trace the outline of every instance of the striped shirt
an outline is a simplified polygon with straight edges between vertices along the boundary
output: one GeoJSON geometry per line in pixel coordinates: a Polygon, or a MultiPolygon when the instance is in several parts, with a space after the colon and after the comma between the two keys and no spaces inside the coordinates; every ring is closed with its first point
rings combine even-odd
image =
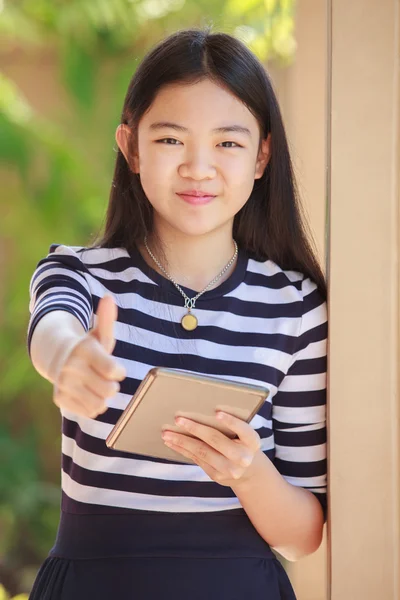
{"type": "MultiPolygon", "coordinates": [[[[271,260],[260,262],[250,257],[240,247],[235,269],[227,279],[198,298],[195,309],[200,325],[193,331],[185,331],[179,322],[185,311],[183,297],[172,282],[148,265],[137,249],[131,253],[122,248],[90,248],[52,244],[46,257],[39,261],[30,281],[30,319],[27,334],[28,353],[33,331],[41,317],[51,310],[65,310],[76,316],[87,332],[96,325],[98,302],[105,295],[112,295],[118,307],[118,316],[114,328],[116,343],[113,355],[125,367],[127,375],[118,393],[107,400],[108,410],[94,419],[82,417],[62,409],[62,510],[71,513],[124,513],[128,512],[197,513],[229,511],[233,514],[245,512],[231,488],[212,481],[198,465],[186,464],[117,451],[107,448],[105,440],[148,371],[156,366],[174,368],[269,388],[270,394],[251,424],[261,437],[261,448],[284,478],[293,485],[309,489],[326,508],[326,417],[327,307],[314,282],[297,271],[283,270],[271,260]]],[[[196,294],[188,288],[180,286],[190,298],[196,294]]]]}

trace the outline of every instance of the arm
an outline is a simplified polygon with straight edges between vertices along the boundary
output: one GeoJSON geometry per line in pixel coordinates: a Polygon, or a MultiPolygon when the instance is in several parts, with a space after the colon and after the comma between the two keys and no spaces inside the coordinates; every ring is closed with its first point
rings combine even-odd
{"type": "Polygon", "coordinates": [[[86,277],[87,270],[81,259],[80,254],[71,247],[53,244],[47,257],[40,260],[31,278],[29,287],[30,299],[29,309],[31,314],[27,334],[27,349],[34,367],[41,376],[54,383],[60,363],[89,330],[93,313],[93,306],[91,292],[86,277]]]}
{"type": "Polygon", "coordinates": [[[247,514],[254,527],[265,541],[287,559],[293,561],[312,553],[317,550],[321,542],[324,520],[324,514],[320,503],[313,493],[303,488],[292,485],[284,478],[271,461],[259,448],[260,439],[250,425],[230,415],[223,413],[217,413],[217,418],[221,418],[226,426],[236,433],[240,442],[228,438],[214,429],[197,423],[191,420],[180,418],[175,422],[197,438],[166,431],[163,435],[164,442],[170,447],[196,462],[216,482],[231,487],[247,514]]]}
{"type": "Polygon", "coordinates": [[[327,306],[313,282],[306,278],[302,284],[303,300],[303,316],[291,364],[273,399],[272,417],[275,445],[275,458],[272,463],[261,451],[255,456],[251,474],[232,486],[253,524],[263,538],[288,560],[296,560],[317,550],[321,542],[326,511],[326,382],[327,356],[327,306]]]}
{"type": "Polygon", "coordinates": [[[54,383],[59,367],[67,356],[86,334],[85,330],[80,322],[75,316],[68,312],[61,310],[55,310],[45,314],[37,324],[31,337],[30,346],[30,352],[32,364],[40,375],[52,383],[54,383]]]}
{"type": "Polygon", "coordinates": [[[305,489],[291,485],[281,475],[270,460],[260,451],[255,455],[252,465],[251,475],[231,486],[237,496],[253,525],[264,539],[287,560],[294,561],[316,551],[321,544],[324,521],[323,513],[320,503],[312,493],[305,489]]]}

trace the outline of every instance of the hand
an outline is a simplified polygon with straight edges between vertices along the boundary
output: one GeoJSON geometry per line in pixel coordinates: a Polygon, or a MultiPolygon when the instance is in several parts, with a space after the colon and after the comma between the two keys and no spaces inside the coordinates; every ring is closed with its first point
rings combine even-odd
{"type": "Polygon", "coordinates": [[[115,342],[113,330],[114,323],[117,318],[117,307],[112,297],[107,296],[100,299],[97,312],[98,321],[96,327],[91,330],[78,341],[67,354],[60,366],[54,385],[53,401],[58,407],[66,409],[76,414],[87,417],[94,418],[107,410],[106,399],[116,394],[120,388],[118,381],[122,381],[126,376],[125,369],[115,359],[110,356],[115,346],[115,342]]]}
{"type": "Polygon", "coordinates": [[[227,427],[237,434],[238,439],[231,439],[216,429],[179,416],[175,421],[175,423],[197,438],[187,436],[187,435],[165,430],[162,435],[165,444],[172,449],[186,457],[191,459],[203,469],[211,479],[222,485],[232,487],[237,485],[238,481],[247,480],[252,474],[251,466],[255,456],[260,450],[260,437],[248,423],[228,414],[220,411],[215,415],[227,427]]]}

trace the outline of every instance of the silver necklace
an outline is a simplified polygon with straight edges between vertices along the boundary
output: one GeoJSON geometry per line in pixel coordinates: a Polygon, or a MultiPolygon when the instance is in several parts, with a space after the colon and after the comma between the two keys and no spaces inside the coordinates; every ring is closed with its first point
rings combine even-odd
{"type": "Polygon", "coordinates": [[[235,240],[233,240],[235,248],[234,254],[230,260],[220,273],[200,292],[194,297],[190,299],[172,277],[170,276],[150,250],[147,243],[147,236],[146,234],[144,241],[146,249],[151,257],[157,265],[167,277],[177,288],[184,297],[185,301],[184,307],[189,311],[182,317],[181,322],[183,328],[188,331],[194,330],[198,325],[198,321],[195,315],[190,312],[194,309],[196,300],[216,282],[219,280],[235,260],[238,253],[238,246],[235,240]]]}

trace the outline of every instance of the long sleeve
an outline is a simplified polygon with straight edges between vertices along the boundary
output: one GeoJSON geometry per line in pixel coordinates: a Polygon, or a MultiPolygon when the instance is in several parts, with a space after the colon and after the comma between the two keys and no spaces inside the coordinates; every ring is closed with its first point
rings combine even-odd
{"type": "Polygon", "coordinates": [[[90,329],[93,317],[93,307],[92,298],[87,276],[88,271],[81,260],[79,250],[69,246],[51,244],[47,257],[40,260],[31,278],[29,287],[30,301],[29,305],[30,317],[27,333],[27,349],[30,357],[30,348],[33,331],[41,318],[47,313],[53,310],[66,310],[77,317],[86,331],[90,329]]]}
{"type": "Polygon", "coordinates": [[[273,424],[275,440],[275,466],[291,485],[300,486],[314,493],[322,505],[326,520],[327,450],[326,408],[327,352],[327,305],[318,290],[316,284],[309,279],[304,279],[302,284],[303,306],[301,325],[294,353],[288,370],[273,400],[273,424]]]}

